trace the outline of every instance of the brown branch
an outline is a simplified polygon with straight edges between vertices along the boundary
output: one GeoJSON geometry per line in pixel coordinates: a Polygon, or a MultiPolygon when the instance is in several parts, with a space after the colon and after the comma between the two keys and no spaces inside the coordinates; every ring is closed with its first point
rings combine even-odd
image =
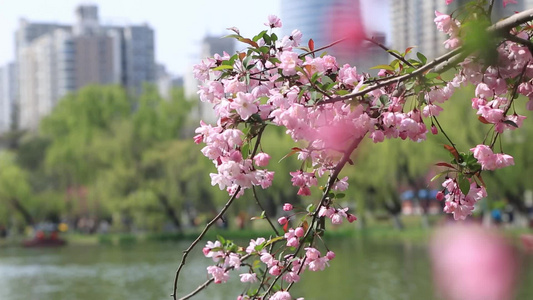
{"type": "Polygon", "coordinates": [[[394,57],[398,59],[411,67],[416,68],[402,56],[397,54],[398,53],[393,52],[388,48],[382,44],[376,41],[372,38],[367,38],[364,40],[366,40],[376,45],[384,50],[394,57]]]}
{"type": "MultiPolygon", "coordinates": [[[[188,294],[180,298],[179,300],[185,300],[189,299],[197,294],[201,291],[206,288],[212,283],[214,282],[214,278],[210,278],[202,284],[200,285],[194,290],[188,294]]],[[[246,260],[247,259],[252,255],[250,254],[246,254],[248,255],[244,255],[241,259],[241,262],[246,260]]],[[[233,266],[225,268],[225,271],[229,271],[234,269],[234,267],[233,266]]]]}
{"type": "Polygon", "coordinates": [[[221,211],[208,223],[200,234],[192,243],[183,253],[182,259],[178,268],[176,272],[174,282],[172,298],[175,300],[177,299],[176,291],[177,292],[178,281],[181,271],[185,264],[188,255],[200,241],[205,235],[212,225],[214,225],[217,220],[221,218],[236,198],[237,194],[240,192],[241,188],[240,185],[235,192],[230,198],[221,211]]]}
{"type": "MultiPolygon", "coordinates": [[[[372,85],[360,91],[349,94],[339,97],[334,97],[330,99],[322,101],[318,104],[327,104],[350,99],[362,96],[374,90],[384,87],[393,83],[405,81],[412,78],[423,74],[427,71],[437,71],[441,72],[450,67],[451,62],[455,63],[459,62],[461,55],[467,56],[469,50],[459,47],[435,59],[429,63],[410,73],[389,80],[385,80],[374,85],[372,85]]],[[[506,19],[500,21],[487,28],[487,32],[505,37],[512,28],[529,21],[533,20],[533,9],[529,9],[516,14],[506,19]]]]}
{"type": "Polygon", "coordinates": [[[263,212],[263,214],[273,230],[275,231],[276,236],[279,236],[279,233],[275,226],[268,215],[267,216],[266,211],[260,202],[258,197],[257,196],[255,186],[252,187],[252,188],[254,199],[255,197],[256,202],[259,207],[263,212]]]}
{"type": "Polygon", "coordinates": [[[363,96],[368,93],[372,91],[389,85],[395,83],[404,81],[417,76],[423,75],[427,71],[432,69],[438,65],[450,59],[464,50],[462,48],[458,48],[445,54],[411,73],[396,77],[386,80],[380,82],[374,85],[368,87],[360,91],[338,97],[334,97],[330,99],[319,102],[318,104],[324,104],[333,103],[350,99],[357,97],[363,96]]]}
{"type": "Polygon", "coordinates": [[[339,40],[338,40],[331,43],[325,46],[319,48],[312,51],[307,52],[299,55],[299,58],[302,58],[310,54],[313,54],[320,51],[324,50],[333,46],[339,43],[344,41],[346,39],[344,38],[339,40]]]}
{"type": "MultiPolygon", "coordinates": [[[[325,203],[329,193],[340,173],[346,164],[350,159],[350,157],[354,150],[358,147],[364,136],[355,139],[344,153],[341,159],[337,164],[334,169],[332,174],[331,174],[319,204],[314,211],[312,221],[305,234],[301,239],[301,241],[307,240],[316,223],[320,209],[325,203]]],[[[269,293],[272,289],[275,284],[283,275],[289,268],[284,268],[282,272],[275,278],[267,290],[266,289],[265,295],[269,293]]],[[[293,255],[296,256],[303,246],[303,242],[298,246],[293,255]]]]}

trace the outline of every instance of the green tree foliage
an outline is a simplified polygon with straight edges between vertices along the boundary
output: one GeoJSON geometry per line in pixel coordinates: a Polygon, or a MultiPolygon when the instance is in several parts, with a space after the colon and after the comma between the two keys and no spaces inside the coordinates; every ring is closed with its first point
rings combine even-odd
{"type": "Polygon", "coordinates": [[[7,220],[10,215],[9,211],[16,211],[18,215],[16,216],[22,218],[27,225],[34,225],[34,219],[30,207],[36,208],[30,204],[31,198],[31,189],[28,180],[27,172],[21,168],[16,164],[14,155],[9,152],[0,152],[0,216],[2,220],[7,220]]]}

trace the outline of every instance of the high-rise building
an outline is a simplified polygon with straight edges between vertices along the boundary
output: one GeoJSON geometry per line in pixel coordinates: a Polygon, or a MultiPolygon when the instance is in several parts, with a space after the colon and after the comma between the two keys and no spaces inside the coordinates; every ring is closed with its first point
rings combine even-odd
{"type": "Polygon", "coordinates": [[[434,23],[435,11],[446,13],[448,8],[445,1],[407,0],[390,1],[391,32],[392,42],[391,48],[403,52],[409,47],[416,47],[412,53],[421,52],[429,59],[434,58],[445,52],[444,41],[448,38],[446,34],[438,31],[434,23]]]}
{"type": "Polygon", "coordinates": [[[19,119],[20,129],[36,130],[42,117],[49,114],[59,99],[67,94],[89,84],[120,84],[133,94],[140,94],[144,82],[155,82],[156,76],[154,45],[154,31],[148,25],[104,26],[99,23],[98,10],[95,5],[81,5],[76,10],[76,22],[73,26],[49,23],[34,23],[21,19],[19,28],[16,33],[16,48],[19,88],[19,119]]]}
{"type": "MultiPolygon", "coordinates": [[[[469,0],[455,0],[450,5],[446,5],[445,1],[415,0],[390,0],[392,48],[399,51],[403,51],[409,47],[416,47],[413,52],[421,52],[429,59],[435,58],[446,52],[443,42],[449,38],[445,33],[437,31],[434,21],[435,15],[435,11],[448,14],[452,13],[460,6],[466,4],[469,0]]],[[[493,21],[512,15],[514,12],[533,7],[533,0],[524,0],[514,4],[503,6],[503,0],[495,0],[493,8],[493,21]]]]}
{"type": "MultiPolygon", "coordinates": [[[[373,28],[365,27],[364,17],[359,0],[311,0],[307,1],[291,0],[281,0],[281,14],[283,25],[283,35],[290,35],[293,29],[299,29],[303,35],[302,45],[307,47],[309,39],[313,39],[315,49],[323,47],[342,40],[342,42],[323,51],[335,56],[339,65],[347,63],[357,66],[359,70],[367,71],[372,67],[387,60],[387,52],[373,44],[364,39],[371,38],[384,45],[386,41],[386,33],[376,32],[373,28]]],[[[375,22],[379,22],[384,18],[376,17],[375,22]]]]}
{"type": "Polygon", "coordinates": [[[15,101],[17,86],[15,63],[10,63],[0,68],[0,134],[1,134],[12,129],[14,120],[15,105],[15,101]]]}

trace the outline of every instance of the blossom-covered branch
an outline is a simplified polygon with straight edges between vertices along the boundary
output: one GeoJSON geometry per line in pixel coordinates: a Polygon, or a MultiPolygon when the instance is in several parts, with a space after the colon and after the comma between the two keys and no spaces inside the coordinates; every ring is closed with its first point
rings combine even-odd
{"type": "Polygon", "coordinates": [[[185,252],[176,274],[173,296],[175,300],[179,276],[189,252],[198,244],[212,224],[221,217],[232,203],[251,189],[258,204],[254,189],[270,187],[275,173],[268,170],[271,157],[260,148],[262,134],[270,126],[282,127],[295,143],[287,156],[295,155],[302,163],[300,168],[290,172],[292,185],[297,187],[299,196],[312,196],[317,187],[322,195],[305,209],[296,209],[289,202],[282,207],[287,214],[277,220],[283,231],[281,235],[268,217],[273,236],[253,238],[245,248],[223,238],[207,242],[202,252],[215,263],[206,269],[212,278],[188,295],[194,295],[212,282],[223,283],[228,280],[230,270],[242,270],[244,259],[257,259],[257,263],[245,266],[239,279],[253,287],[236,299],[292,299],[289,290],[305,271],[322,271],[336,255],[322,244],[320,237],[325,233],[327,219],[333,224],[356,221],[356,216],[340,203],[348,186],[347,179],[338,176],[362,141],[367,137],[376,144],[390,138],[423,142],[428,132],[435,134],[440,130],[451,144],[445,146],[452,156],[452,161],[436,164],[445,168],[438,176],[445,175],[442,191],[437,194],[437,199],[445,201],[444,211],[461,220],[471,214],[476,202],[488,195],[480,173],[513,165],[515,160],[508,154],[495,152],[494,144],[503,132],[520,128],[525,118],[511,109],[519,94],[528,97],[526,108],[533,109],[533,59],[531,47],[533,8],[491,25],[489,9],[482,0],[478,0],[479,5],[465,8],[479,10],[463,14],[461,20],[436,11],[436,28],[449,36],[443,45],[450,51],[430,62],[422,53],[416,53],[416,58],[410,58],[408,49],[404,52],[394,51],[394,61],[382,67],[377,77],[361,72],[354,66],[338,64],[335,57],[325,54],[316,56],[322,48],[314,49],[314,42],[302,46],[302,33],[296,29],[290,35],[279,38],[273,31],[283,25],[277,16],[269,16],[266,29],[252,38],[243,37],[234,27],[230,36],[247,45],[245,50],[233,54],[223,53],[204,60],[194,68],[195,77],[202,82],[198,89],[201,101],[211,103],[217,118],[216,124],[201,124],[194,139],[196,143],[206,143],[201,152],[213,162],[217,172],[210,174],[212,184],[229,193],[230,200],[185,252]],[[476,86],[472,104],[480,122],[490,125],[491,139],[474,146],[467,152],[461,152],[438,121],[442,106],[458,88],[469,84],[476,86]],[[441,73],[454,68],[453,79],[445,80],[441,73]],[[483,39],[468,39],[477,34],[483,39]]]}

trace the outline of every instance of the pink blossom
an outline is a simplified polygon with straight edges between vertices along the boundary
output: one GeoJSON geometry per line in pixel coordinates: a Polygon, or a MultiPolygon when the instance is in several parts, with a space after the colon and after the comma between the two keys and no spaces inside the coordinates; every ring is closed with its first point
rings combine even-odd
{"type": "Polygon", "coordinates": [[[281,217],[279,218],[278,219],[278,223],[281,225],[285,225],[288,221],[286,217],[281,217]]]}
{"type": "Polygon", "coordinates": [[[297,193],[297,195],[304,196],[310,196],[311,194],[310,188],[306,186],[301,186],[303,187],[300,187],[297,193]]]}
{"type": "Polygon", "coordinates": [[[241,264],[241,260],[239,255],[235,253],[229,253],[231,254],[227,256],[225,261],[225,265],[232,267],[236,268],[234,269],[239,269],[241,264]]]}
{"type": "Polygon", "coordinates": [[[290,228],[289,231],[284,234],[284,236],[287,240],[287,246],[292,247],[297,247],[299,244],[299,238],[296,234],[296,233],[295,229],[290,228]]]}
{"type": "Polygon", "coordinates": [[[279,58],[281,62],[280,62],[279,66],[283,71],[282,70],[283,75],[288,76],[295,75],[296,73],[296,67],[300,62],[300,60],[297,53],[290,51],[285,51],[283,52],[282,52],[279,58]]]}
{"type": "Polygon", "coordinates": [[[206,245],[202,250],[204,256],[212,258],[214,262],[218,262],[220,259],[224,258],[225,255],[221,248],[222,248],[222,244],[218,240],[214,242],[208,241],[206,245]],[[218,249],[216,250],[213,249],[218,249]]]}
{"type": "Polygon", "coordinates": [[[258,107],[256,103],[255,104],[255,99],[253,95],[248,93],[238,92],[236,97],[233,101],[230,106],[231,108],[236,110],[243,120],[247,120],[250,116],[258,112],[258,107]]]}
{"type": "Polygon", "coordinates": [[[283,210],[286,211],[291,211],[293,208],[292,204],[288,203],[285,203],[283,206],[283,210]]]}
{"type": "Polygon", "coordinates": [[[254,161],[257,166],[264,166],[268,165],[270,159],[270,155],[266,154],[268,153],[260,152],[254,156],[254,161]]]}
{"type": "Polygon", "coordinates": [[[269,15],[268,18],[268,23],[265,23],[263,24],[271,28],[280,28],[282,27],[282,23],[280,19],[277,16],[273,15],[269,15]]]}
{"type": "Polygon", "coordinates": [[[305,248],[306,251],[306,255],[307,259],[311,261],[314,260],[318,259],[320,256],[320,250],[319,252],[316,248],[310,247],[305,248]]]}
{"type": "Polygon", "coordinates": [[[253,283],[257,282],[257,274],[255,273],[245,273],[243,274],[239,274],[241,283],[242,282],[248,282],[253,283]]]}
{"type": "Polygon", "coordinates": [[[285,273],[282,278],[285,281],[290,283],[294,282],[298,282],[300,279],[300,277],[297,272],[291,271],[286,273],[285,273]]]}
{"type": "Polygon", "coordinates": [[[275,293],[269,298],[272,300],[291,300],[292,298],[289,292],[287,291],[279,291],[275,293]]]}
{"type": "Polygon", "coordinates": [[[444,14],[437,11],[435,11],[435,15],[436,17],[434,20],[438,30],[447,33],[450,31],[453,23],[453,21],[450,16],[451,15],[444,14]]]}
{"type": "Polygon", "coordinates": [[[317,214],[321,217],[325,216],[326,217],[331,218],[336,211],[335,208],[331,207],[328,207],[322,206],[319,211],[319,214],[317,214]]]}
{"type": "Polygon", "coordinates": [[[333,260],[335,257],[336,256],[334,252],[332,251],[328,251],[326,255],[326,256],[328,259],[329,260],[333,260]]]}
{"type": "Polygon", "coordinates": [[[333,187],[333,190],[339,191],[343,191],[347,190],[349,185],[348,181],[348,177],[345,177],[341,179],[336,181],[333,187]]]}
{"type": "Polygon", "coordinates": [[[249,245],[246,249],[246,253],[250,254],[257,251],[256,248],[258,246],[263,245],[266,241],[266,239],[261,237],[256,240],[252,239],[249,244],[249,245]]]}
{"type": "Polygon", "coordinates": [[[327,265],[328,267],[328,258],[326,257],[321,257],[319,258],[318,258],[309,262],[308,266],[310,271],[320,271],[324,270],[327,265]]]}
{"type": "Polygon", "coordinates": [[[337,210],[331,217],[332,224],[336,224],[337,225],[342,224],[343,220],[346,216],[346,214],[344,210],[337,210]]]}
{"type": "Polygon", "coordinates": [[[479,83],[476,88],[475,91],[476,97],[486,99],[491,98],[494,96],[494,92],[492,90],[486,83],[479,83]]]}
{"type": "Polygon", "coordinates": [[[208,266],[207,269],[208,273],[212,275],[216,284],[225,283],[229,278],[229,274],[228,272],[224,270],[224,268],[216,266],[208,266]]]}

